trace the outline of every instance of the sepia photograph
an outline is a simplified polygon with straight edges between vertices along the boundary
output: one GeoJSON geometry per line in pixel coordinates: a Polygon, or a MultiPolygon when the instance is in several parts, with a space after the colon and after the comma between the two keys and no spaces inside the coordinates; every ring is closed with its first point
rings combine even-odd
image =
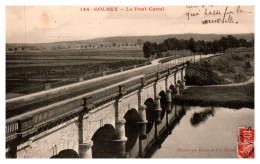
{"type": "Polygon", "coordinates": [[[146,158],[160,159],[187,158],[255,158],[255,10],[255,6],[245,5],[188,5],[184,6],[162,5],[147,6],[121,5],[42,6],[6,5],[5,10],[5,79],[5,101],[5,158],[31,158],[35,159],[72,158],[146,158]]]}

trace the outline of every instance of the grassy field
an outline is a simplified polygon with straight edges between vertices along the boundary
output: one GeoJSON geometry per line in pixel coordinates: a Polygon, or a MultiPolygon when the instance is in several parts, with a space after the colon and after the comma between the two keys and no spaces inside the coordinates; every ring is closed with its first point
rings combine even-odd
{"type": "Polygon", "coordinates": [[[187,85],[203,85],[220,84],[235,83],[247,81],[250,77],[254,76],[254,51],[242,52],[238,51],[228,52],[220,56],[212,58],[211,59],[202,61],[194,64],[194,66],[198,68],[209,75],[209,77],[206,76],[195,70],[190,67],[188,67],[186,71],[186,75],[187,85]]]}
{"type": "Polygon", "coordinates": [[[94,56],[95,57],[99,56],[106,57],[121,57],[119,56],[128,57],[134,57],[143,58],[143,53],[142,49],[103,49],[99,48],[101,49],[92,49],[72,50],[62,50],[44,51],[26,52],[22,52],[8,53],[7,58],[8,59],[19,58],[19,56],[24,58],[25,57],[54,57],[58,58],[61,56],[83,56],[90,57],[94,56]]]}
{"type": "Polygon", "coordinates": [[[210,87],[192,87],[185,89],[181,95],[174,95],[173,100],[174,102],[178,104],[182,104],[194,106],[219,106],[233,108],[240,108],[245,107],[254,108],[254,83],[238,86],[232,86],[210,87]]]}
{"type": "Polygon", "coordinates": [[[6,55],[6,92],[12,92],[19,93],[19,90],[24,90],[24,88],[28,88],[41,87],[47,83],[52,83],[64,81],[70,82],[75,82],[77,78],[81,76],[85,77],[92,73],[96,74],[100,74],[104,71],[108,71],[125,67],[141,64],[147,61],[143,56],[142,50],[125,49],[117,50],[112,50],[106,51],[102,49],[97,50],[81,50],[83,51],[76,50],[72,51],[32,52],[27,52],[10,54],[6,55]]]}
{"type": "Polygon", "coordinates": [[[201,87],[200,85],[226,84],[235,83],[239,83],[247,81],[250,78],[254,76],[254,52],[253,50],[246,52],[240,52],[238,49],[232,52],[228,52],[220,56],[201,61],[194,64],[193,65],[201,71],[207,74],[209,76],[206,76],[197,70],[193,70],[191,66],[186,69],[186,85],[196,85],[198,86],[189,87],[185,90],[183,90],[181,95],[173,95],[174,102],[178,104],[182,104],[194,106],[219,106],[232,108],[236,108],[236,109],[244,107],[254,108],[254,83],[247,84],[235,86],[207,86],[201,87]]]}

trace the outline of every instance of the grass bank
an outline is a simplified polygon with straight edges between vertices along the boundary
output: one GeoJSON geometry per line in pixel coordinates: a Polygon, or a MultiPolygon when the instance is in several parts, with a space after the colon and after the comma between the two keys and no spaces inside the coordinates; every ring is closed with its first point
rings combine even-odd
{"type": "Polygon", "coordinates": [[[224,84],[244,82],[248,80],[250,77],[254,76],[254,51],[253,49],[249,49],[249,50],[245,52],[238,49],[236,50],[238,51],[226,52],[225,54],[199,62],[193,64],[198,70],[193,69],[193,67],[187,67],[186,72],[186,84],[189,85],[207,85],[224,84]],[[200,72],[204,72],[209,76],[206,76],[200,72]]]}
{"type": "Polygon", "coordinates": [[[183,90],[181,95],[174,95],[173,97],[173,101],[177,104],[181,105],[182,104],[193,106],[218,106],[232,108],[238,109],[243,107],[254,108],[254,83],[249,84],[237,86],[232,86],[204,87],[190,87],[185,90],[183,90]]]}

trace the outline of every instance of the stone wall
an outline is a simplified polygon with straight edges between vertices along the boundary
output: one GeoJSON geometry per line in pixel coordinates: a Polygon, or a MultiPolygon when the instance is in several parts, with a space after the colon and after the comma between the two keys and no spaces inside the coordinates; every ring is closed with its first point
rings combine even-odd
{"type": "Polygon", "coordinates": [[[106,124],[111,124],[114,128],[115,126],[115,102],[114,102],[107,104],[98,108],[93,111],[90,112],[89,116],[83,118],[83,142],[84,142],[91,139],[96,131],[101,127],[102,127],[106,124]]]}
{"type": "Polygon", "coordinates": [[[142,89],[141,96],[141,103],[139,104],[144,105],[145,101],[150,98],[152,98],[154,100],[155,95],[154,94],[154,84],[149,84],[151,85],[146,86],[142,89]]]}
{"type": "Polygon", "coordinates": [[[165,91],[166,93],[166,78],[162,78],[164,79],[161,79],[157,82],[156,87],[156,95],[160,95],[158,94],[162,91],[165,91]]]}
{"type": "Polygon", "coordinates": [[[124,119],[124,116],[128,110],[134,109],[138,111],[138,91],[136,91],[128,95],[124,96],[119,100],[118,107],[118,120],[120,120],[124,119]]]}
{"type": "Polygon", "coordinates": [[[43,133],[39,135],[37,135],[32,138],[26,143],[18,146],[17,154],[17,158],[49,158],[53,156],[58,154],[61,150],[71,149],[76,151],[77,153],[78,151],[78,124],[75,120],[72,122],[64,123],[43,133]]]}

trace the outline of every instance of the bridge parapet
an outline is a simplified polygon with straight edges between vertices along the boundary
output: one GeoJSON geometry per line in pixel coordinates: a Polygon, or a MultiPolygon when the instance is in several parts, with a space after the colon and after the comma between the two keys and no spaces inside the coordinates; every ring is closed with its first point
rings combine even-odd
{"type": "Polygon", "coordinates": [[[142,75],[137,77],[100,89],[96,90],[96,91],[81,95],[68,100],[66,100],[40,108],[36,110],[25,113],[11,118],[6,120],[6,141],[9,141],[18,137],[25,137],[43,128],[49,128],[58,124],[57,123],[61,123],[67,120],[77,117],[79,113],[83,110],[85,111],[89,111],[99,106],[111,101],[115,100],[119,95],[119,89],[118,89],[120,85],[125,85],[129,87],[125,89],[127,90],[131,89],[132,86],[128,84],[137,84],[141,85],[141,79],[142,75]]]}

